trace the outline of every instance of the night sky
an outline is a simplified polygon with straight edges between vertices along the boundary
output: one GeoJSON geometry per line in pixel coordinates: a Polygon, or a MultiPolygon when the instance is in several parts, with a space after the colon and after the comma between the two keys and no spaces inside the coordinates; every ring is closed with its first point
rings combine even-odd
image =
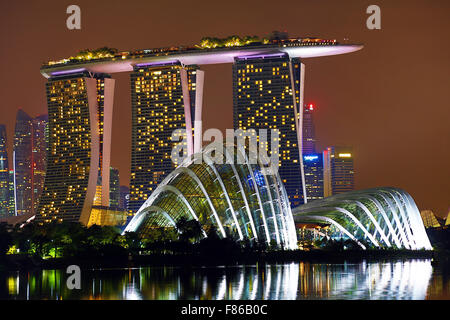
{"type": "MultiPolygon", "coordinates": [[[[274,30],[285,30],[293,37],[313,36],[342,42],[347,37],[350,43],[363,43],[366,47],[358,52],[340,56],[306,59],[305,101],[316,104],[315,121],[318,152],[330,145],[349,145],[354,147],[356,189],[384,186],[400,187],[412,195],[420,210],[429,209],[442,216],[446,214],[450,205],[450,71],[449,64],[450,0],[368,1],[310,1],[244,1],[188,1],[184,0],[158,1],[104,1],[42,1],[0,1],[0,71],[0,123],[6,124],[8,133],[10,164],[12,160],[12,144],[16,112],[19,107],[32,116],[47,112],[44,78],[40,75],[39,68],[44,61],[56,60],[76,54],[81,49],[93,49],[105,46],[125,50],[197,44],[203,36],[225,37],[236,34],[241,36],[250,35],[267,36],[274,30]],[[66,25],[66,7],[74,3],[81,7],[81,30],[67,30],[66,25]],[[375,3],[381,7],[381,30],[367,30],[366,25],[366,7],[375,3]]],[[[129,185],[131,151],[131,114],[129,73],[113,74],[116,81],[113,128],[112,165],[120,170],[121,185],[129,185]]],[[[231,64],[201,67],[205,71],[204,128],[232,128],[232,93],[231,64]]]]}

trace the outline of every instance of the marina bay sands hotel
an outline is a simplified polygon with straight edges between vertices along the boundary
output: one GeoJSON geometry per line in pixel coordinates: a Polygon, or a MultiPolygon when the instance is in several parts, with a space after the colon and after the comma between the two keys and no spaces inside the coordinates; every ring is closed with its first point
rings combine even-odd
{"type": "Polygon", "coordinates": [[[119,52],[108,48],[80,52],[77,56],[57,61],[51,61],[41,66],[41,74],[48,79],[46,86],[49,121],[49,143],[46,178],[35,219],[40,222],[63,221],[78,221],[87,225],[94,205],[108,207],[109,201],[111,139],[115,81],[111,76],[118,72],[130,72],[131,86],[132,130],[131,145],[132,149],[129,211],[134,215],[158,185],[176,166],[170,158],[173,146],[172,131],[185,128],[188,154],[199,152],[202,147],[202,108],[204,81],[204,71],[200,70],[201,65],[232,63],[233,81],[233,120],[235,129],[278,129],[280,133],[280,156],[279,173],[293,207],[304,203],[305,191],[302,150],[302,124],[304,99],[305,67],[302,61],[306,58],[343,54],[359,50],[363,45],[340,44],[334,40],[326,40],[314,38],[285,38],[269,39],[231,37],[226,39],[204,38],[199,45],[191,47],[176,47],[119,52]]]}

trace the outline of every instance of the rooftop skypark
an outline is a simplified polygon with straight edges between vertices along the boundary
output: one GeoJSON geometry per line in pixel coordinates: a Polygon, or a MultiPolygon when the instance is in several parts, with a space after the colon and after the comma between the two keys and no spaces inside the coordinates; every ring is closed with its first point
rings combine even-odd
{"type": "Polygon", "coordinates": [[[285,53],[292,57],[307,58],[347,53],[361,49],[362,45],[339,44],[336,39],[331,40],[307,37],[303,38],[273,37],[269,39],[255,36],[231,36],[226,38],[205,37],[197,44],[190,46],[177,46],[161,48],[145,49],[130,51],[118,51],[117,49],[105,47],[93,50],[86,49],[73,56],[59,60],[45,62],[41,68],[41,73],[47,77],[51,77],[51,71],[67,70],[75,66],[89,66],[89,70],[96,71],[91,69],[93,65],[103,65],[113,63],[122,65],[114,68],[106,68],[109,73],[128,71],[133,69],[131,64],[150,62],[179,61],[184,64],[198,64],[232,63],[235,57],[241,56],[280,53],[285,53]]]}

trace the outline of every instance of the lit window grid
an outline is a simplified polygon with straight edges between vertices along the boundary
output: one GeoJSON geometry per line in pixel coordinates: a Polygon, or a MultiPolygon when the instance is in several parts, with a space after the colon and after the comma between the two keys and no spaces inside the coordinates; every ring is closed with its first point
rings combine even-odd
{"type": "Polygon", "coordinates": [[[4,125],[0,125],[0,217],[5,217],[10,215],[9,208],[9,199],[10,195],[9,188],[9,175],[8,164],[7,143],[6,128],[4,125]]]}
{"type": "MultiPolygon", "coordinates": [[[[278,129],[280,133],[280,153],[279,172],[288,193],[292,205],[300,205],[303,201],[302,197],[303,191],[301,185],[300,163],[298,145],[298,140],[295,122],[295,116],[292,95],[288,57],[272,59],[238,60],[233,65],[234,128],[244,129],[278,129]]],[[[295,88],[299,88],[300,72],[300,63],[298,59],[292,59],[295,88]]],[[[296,102],[299,103],[299,90],[296,90],[296,102]]]]}
{"type": "Polygon", "coordinates": [[[32,129],[32,118],[22,110],[19,110],[17,114],[14,136],[13,147],[15,157],[15,161],[14,165],[15,169],[15,185],[16,211],[17,215],[28,214],[32,212],[33,208],[33,202],[32,183],[33,179],[32,174],[32,129]]]}
{"type": "Polygon", "coordinates": [[[339,158],[333,157],[335,158],[331,158],[331,178],[332,194],[337,194],[346,192],[354,190],[354,169],[353,158],[343,159],[344,158],[339,158]]]}
{"type": "MultiPolygon", "coordinates": [[[[132,153],[129,209],[131,213],[135,213],[162,180],[174,169],[177,164],[172,163],[171,154],[175,142],[172,142],[171,135],[174,130],[186,128],[180,72],[181,65],[154,68],[138,68],[131,75],[132,101],[132,153]]],[[[196,115],[192,112],[195,108],[195,82],[196,66],[187,67],[188,73],[188,87],[190,94],[192,124],[196,115]]]]}
{"type": "Polygon", "coordinates": [[[45,183],[38,209],[37,221],[49,222],[57,220],[72,221],[78,221],[85,201],[89,176],[91,151],[90,117],[85,78],[80,77],[74,78],[49,80],[47,84],[47,94],[49,118],[48,128],[49,134],[49,146],[45,183]]]}
{"type": "Polygon", "coordinates": [[[324,188],[323,165],[323,158],[319,154],[317,160],[304,161],[305,180],[306,192],[308,201],[320,199],[324,198],[324,188]]]}

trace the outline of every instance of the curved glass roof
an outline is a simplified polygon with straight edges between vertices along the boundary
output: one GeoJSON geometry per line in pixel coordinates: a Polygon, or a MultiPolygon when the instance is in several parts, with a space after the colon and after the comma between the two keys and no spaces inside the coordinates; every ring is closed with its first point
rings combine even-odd
{"type": "Polygon", "coordinates": [[[247,239],[253,241],[263,242],[288,249],[295,249],[297,245],[295,226],[286,192],[278,174],[267,174],[259,164],[250,163],[246,160],[240,161],[244,152],[234,147],[227,147],[213,143],[206,147],[201,153],[195,154],[188,158],[176,169],[164,179],[138,211],[124,231],[133,231],[139,233],[143,238],[152,227],[173,227],[181,217],[198,220],[205,230],[208,226],[214,225],[220,237],[232,237],[238,240],[247,239]]]}
{"type": "Polygon", "coordinates": [[[365,249],[367,243],[373,247],[387,248],[394,247],[414,250],[423,249],[431,250],[432,248],[424,227],[419,211],[412,197],[406,191],[396,188],[384,187],[343,193],[305,204],[293,209],[294,221],[300,223],[317,223],[329,225],[331,231],[328,235],[332,238],[338,238],[342,237],[354,240],[365,249]]]}

